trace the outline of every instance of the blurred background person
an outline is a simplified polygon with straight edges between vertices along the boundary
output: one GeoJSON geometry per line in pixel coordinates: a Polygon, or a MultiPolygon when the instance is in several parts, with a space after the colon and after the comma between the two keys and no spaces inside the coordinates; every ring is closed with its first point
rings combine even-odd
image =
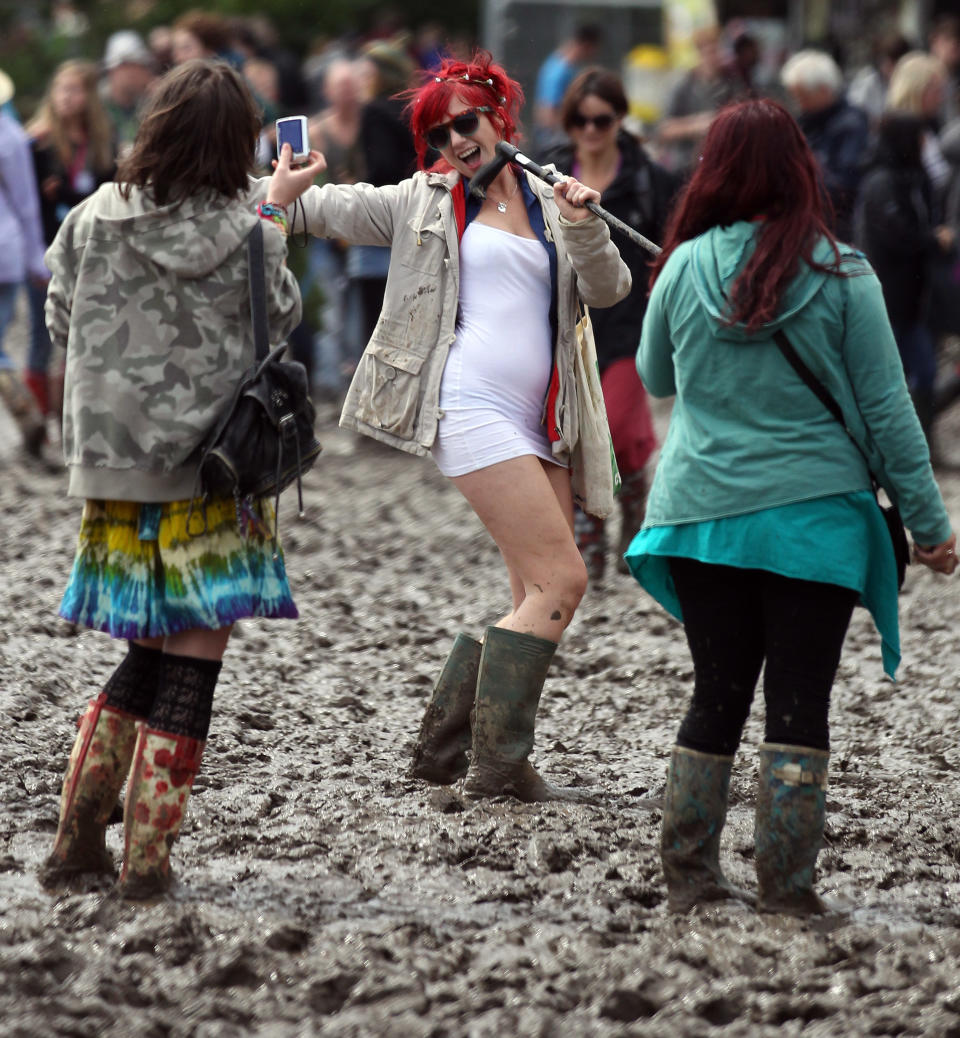
{"type": "Polygon", "coordinates": [[[248,57],[243,60],[240,69],[244,79],[254,96],[261,110],[262,124],[257,146],[257,166],[262,171],[269,171],[271,162],[276,157],[276,121],[281,113],[279,85],[279,76],[276,68],[269,60],[258,57],[248,57]]]}
{"type": "Polygon", "coordinates": [[[929,37],[929,53],[941,61],[945,70],[945,79],[943,100],[939,114],[939,120],[941,128],[960,116],[960,16],[956,13],[939,15],[934,21],[929,37]]]}
{"type": "Polygon", "coordinates": [[[949,164],[943,154],[939,139],[939,120],[947,83],[947,69],[940,59],[921,51],[912,51],[899,60],[891,76],[887,99],[887,109],[913,115],[923,122],[922,159],[938,202],[950,174],[949,164]]]}
{"type": "Polygon", "coordinates": [[[240,64],[239,58],[230,51],[230,31],[229,24],[225,18],[217,13],[200,10],[190,10],[178,17],[172,24],[170,44],[172,65],[178,65],[193,59],[221,58],[236,66],[240,64]]]}
{"type": "Polygon", "coordinates": [[[140,123],[142,107],[156,78],[156,60],[138,33],[131,30],[121,30],[108,37],[102,62],[103,74],[100,90],[100,96],[112,126],[114,143],[118,157],[123,157],[132,146],[140,123]]]}
{"type": "Polygon", "coordinates": [[[14,317],[20,289],[29,279],[44,287],[49,276],[43,261],[45,246],[42,234],[39,203],[29,143],[24,130],[7,109],[15,90],[13,80],[0,70],[0,240],[4,243],[0,255],[0,396],[20,430],[26,451],[33,456],[40,456],[45,433],[43,416],[35,398],[24,386],[15,364],[3,348],[7,329],[14,317]]]}
{"type": "Polygon", "coordinates": [[[281,115],[304,114],[308,111],[310,98],[297,56],[289,49],[281,45],[273,20],[262,14],[231,18],[228,23],[230,37],[229,50],[242,62],[253,59],[267,62],[273,67],[276,80],[276,106],[281,115]]]}
{"type": "MultiPolygon", "coordinates": [[[[414,71],[414,65],[401,42],[392,40],[373,40],[363,48],[360,64],[361,83],[367,94],[360,118],[360,144],[365,182],[377,187],[402,182],[416,170],[417,160],[413,137],[403,114],[404,102],[396,96],[408,87],[414,71]]],[[[352,244],[348,254],[348,275],[359,291],[361,323],[359,341],[366,345],[372,335],[381,310],[390,260],[390,247],[352,244]]]]}
{"type": "Polygon", "coordinates": [[[833,210],[832,230],[841,241],[850,241],[852,237],[852,214],[869,140],[869,128],[866,114],[846,100],[842,72],[830,54],[817,50],[803,50],[792,56],[781,69],[781,81],[793,104],[797,120],[819,165],[823,183],[833,210]]]}
{"type": "MultiPolygon", "coordinates": [[[[69,211],[104,183],[113,179],[116,156],[113,129],[99,94],[99,68],[92,62],[69,60],[58,66],[36,114],[25,128],[30,139],[40,200],[44,241],[50,246],[69,211]]],[[[59,376],[51,383],[50,370],[52,347],[45,320],[46,285],[33,278],[29,284],[31,334],[25,379],[45,415],[60,414],[62,382],[59,376]]]]}
{"type": "Polygon", "coordinates": [[[854,75],[847,90],[847,101],[866,112],[872,130],[876,130],[885,107],[890,78],[898,61],[912,49],[910,42],[899,32],[886,32],[872,41],[872,62],[858,70],[854,75]]]}
{"type": "Polygon", "coordinates": [[[147,45],[155,60],[158,75],[162,75],[173,66],[173,38],[172,27],[165,25],[160,25],[151,29],[147,36],[147,45]]]}
{"type": "MultiPolygon", "coordinates": [[[[311,236],[308,245],[308,283],[318,289],[322,297],[320,313],[321,327],[316,334],[314,351],[315,361],[314,387],[319,398],[328,401],[338,400],[358,361],[361,352],[358,285],[351,294],[347,273],[349,245],[341,240],[311,236]]],[[[367,179],[360,135],[362,106],[360,81],[355,61],[344,58],[336,58],[327,65],[323,80],[326,108],[310,122],[310,137],[312,146],[323,153],[327,163],[325,182],[350,185],[367,179]]],[[[310,295],[305,285],[304,296],[310,295]]]]}
{"type": "MultiPolygon", "coordinates": [[[[551,150],[545,157],[560,170],[601,193],[601,205],[652,241],[659,242],[679,179],[650,158],[639,141],[623,127],[629,106],[622,81],[616,74],[597,67],[588,69],[576,77],[565,94],[561,110],[561,124],[569,137],[568,142],[551,150]]],[[[657,444],[646,393],[636,371],[635,356],[638,334],[646,307],[647,278],[651,254],[625,237],[613,235],[621,255],[632,274],[632,292],[613,307],[591,310],[605,404],[622,485],[620,495],[621,527],[617,566],[622,573],[629,572],[622,556],[642,525],[646,495],[645,467],[657,444]]],[[[591,580],[602,579],[606,566],[607,540],[604,521],[577,508],[575,519],[575,536],[591,580]]]]}
{"type": "Polygon", "coordinates": [[[923,163],[922,151],[926,128],[922,119],[914,113],[888,109],[881,120],[876,155],[862,183],[856,209],[855,241],[868,258],[879,279],[910,392],[934,462],[940,464],[933,437],[935,383],[937,372],[936,346],[930,323],[931,292],[934,267],[953,251],[956,232],[938,221],[933,185],[923,163]]]}
{"type": "Polygon", "coordinates": [[[583,24],[576,28],[572,36],[562,42],[542,63],[537,74],[534,98],[533,139],[532,143],[536,152],[541,153],[553,146],[563,143],[564,133],[561,121],[561,111],[566,90],[583,65],[595,59],[602,41],[602,29],[597,24],[583,24]]]}
{"type": "MultiPolygon", "coordinates": [[[[728,68],[733,78],[738,85],[737,96],[743,98],[756,96],[757,92],[755,77],[761,61],[761,53],[759,41],[743,27],[732,31],[731,51],[732,55],[728,68]]],[[[728,31],[732,27],[727,26],[728,31]]]]}
{"type": "Polygon", "coordinates": [[[721,48],[721,34],[719,26],[711,25],[698,30],[692,35],[698,56],[696,65],[687,71],[670,92],[665,106],[664,115],[656,130],[658,153],[665,165],[682,176],[686,176],[694,166],[700,144],[719,109],[740,96],[744,86],[731,72],[721,48]]]}

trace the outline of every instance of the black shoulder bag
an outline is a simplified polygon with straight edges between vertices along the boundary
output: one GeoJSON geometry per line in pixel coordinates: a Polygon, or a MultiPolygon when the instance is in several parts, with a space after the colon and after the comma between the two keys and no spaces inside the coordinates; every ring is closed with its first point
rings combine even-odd
{"type": "MultiPolygon", "coordinates": [[[[778,348],[799,377],[818,398],[845,431],[866,462],[874,494],[879,490],[879,483],[870,468],[867,456],[847,425],[840,405],[804,362],[782,330],[777,330],[774,335],[778,348]]],[[[906,566],[910,563],[910,552],[905,528],[897,506],[891,503],[888,507],[878,503],[889,532],[896,563],[898,588],[902,588],[905,577],[906,566]]]]}
{"type": "Polygon", "coordinates": [[[194,495],[205,502],[216,496],[233,496],[239,513],[241,503],[273,494],[275,498],[274,539],[276,543],[280,491],[296,480],[301,514],[303,510],[301,477],[314,463],[322,448],[314,433],[315,410],[310,394],[307,372],[301,363],[281,359],[287,345],[269,349],[262,223],[258,220],[248,240],[250,301],[256,356],[254,364],[243,374],[230,401],[201,445],[194,495]]]}

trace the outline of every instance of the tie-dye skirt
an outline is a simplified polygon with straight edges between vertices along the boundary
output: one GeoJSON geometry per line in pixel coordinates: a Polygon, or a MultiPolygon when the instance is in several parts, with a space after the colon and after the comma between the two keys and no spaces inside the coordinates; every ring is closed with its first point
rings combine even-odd
{"type": "Polygon", "coordinates": [[[75,560],[59,612],[66,620],[125,639],[162,636],[194,629],[220,629],[244,617],[298,617],[298,611],[292,599],[281,550],[272,540],[273,507],[266,499],[239,517],[232,498],[208,502],[205,510],[196,502],[191,515],[189,501],[149,504],[131,502],[87,500],[84,507],[75,560]]]}

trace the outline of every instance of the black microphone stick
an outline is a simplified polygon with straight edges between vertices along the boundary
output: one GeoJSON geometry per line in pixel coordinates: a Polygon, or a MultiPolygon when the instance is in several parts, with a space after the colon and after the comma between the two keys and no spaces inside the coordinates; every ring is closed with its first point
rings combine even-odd
{"type": "MultiPolygon", "coordinates": [[[[551,185],[563,182],[564,178],[544,169],[509,142],[500,140],[495,147],[499,157],[479,171],[470,183],[470,191],[483,191],[508,162],[515,163],[538,178],[551,185]],[[482,176],[486,171],[492,172],[492,176],[482,176]]],[[[632,241],[654,255],[658,255],[662,251],[660,247],[594,202],[585,202],[585,207],[605,222],[612,229],[627,237],[632,241]]]]}

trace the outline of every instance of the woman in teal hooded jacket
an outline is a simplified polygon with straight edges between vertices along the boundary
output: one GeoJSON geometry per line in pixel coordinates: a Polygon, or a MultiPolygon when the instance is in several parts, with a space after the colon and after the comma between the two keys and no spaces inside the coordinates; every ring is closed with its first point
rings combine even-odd
{"type": "Polygon", "coordinates": [[[884,666],[891,677],[899,660],[896,565],[891,540],[871,486],[871,471],[897,505],[915,541],[914,558],[940,572],[952,573],[956,565],[954,534],[931,470],[926,444],[908,393],[878,280],[863,256],[836,241],[827,230],[815,160],[791,115],[775,101],[755,100],[727,108],[717,117],[704,143],[702,158],[668,226],[664,250],[657,261],[636,365],[649,393],[676,397],[643,528],[626,555],[639,583],[684,623],[695,669],[695,691],[671,755],[660,850],[672,909],[682,911],[701,901],[746,895],[727,883],[717,856],[732,764],[762,667],[766,715],[755,833],[760,909],[801,914],[825,910],[811,883],[822,835],[829,744],[828,703],[847,626],[858,600],[870,610],[881,634],[884,666]],[[845,429],[791,367],[775,338],[779,331],[843,410],[845,429]]]}

